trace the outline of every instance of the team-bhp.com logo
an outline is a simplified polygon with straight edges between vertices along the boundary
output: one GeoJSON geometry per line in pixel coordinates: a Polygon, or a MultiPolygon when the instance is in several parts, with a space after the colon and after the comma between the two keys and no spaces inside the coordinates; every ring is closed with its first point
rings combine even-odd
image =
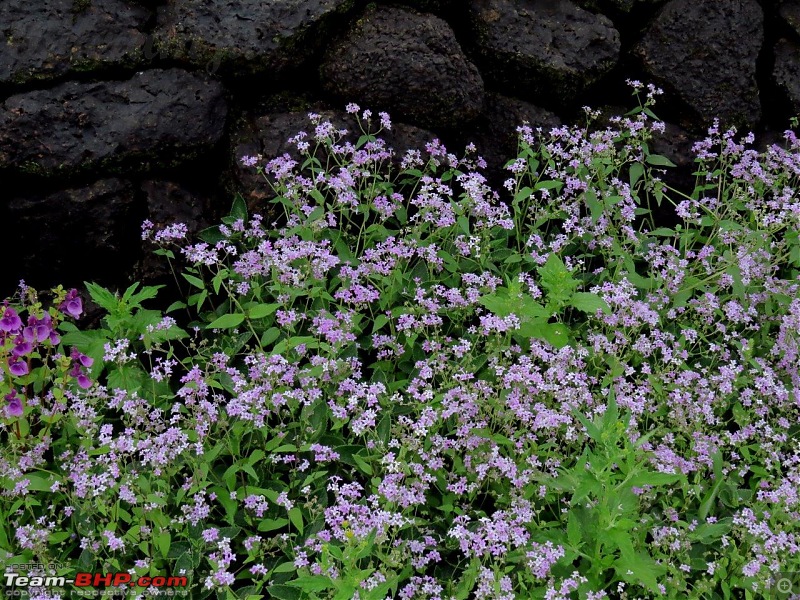
{"type": "Polygon", "coordinates": [[[130,589],[138,591],[157,591],[159,595],[186,595],[188,580],[186,576],[142,576],[135,579],[130,573],[124,572],[101,573],[97,572],[78,572],[72,577],[35,574],[45,571],[37,567],[44,565],[14,565],[18,570],[6,570],[3,575],[6,596],[21,595],[32,588],[45,588],[45,589],[74,587],[79,594],[83,591],[90,595],[102,595],[111,591],[117,592],[130,589]],[[30,566],[30,570],[20,568],[30,566]],[[89,588],[100,588],[102,585],[102,590],[89,588]]]}

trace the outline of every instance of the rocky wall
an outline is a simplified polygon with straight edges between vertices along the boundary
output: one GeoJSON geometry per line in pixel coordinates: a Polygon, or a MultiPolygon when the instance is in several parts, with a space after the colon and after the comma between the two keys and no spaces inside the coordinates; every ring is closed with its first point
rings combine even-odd
{"type": "Polygon", "coordinates": [[[198,229],[226,211],[235,192],[242,193],[253,210],[269,213],[267,189],[238,159],[245,154],[272,156],[288,150],[287,138],[306,126],[309,109],[345,124],[347,101],[390,113],[395,123],[389,142],[398,152],[437,137],[458,151],[473,140],[495,177],[516,148],[515,127],[523,121],[546,128],[580,119],[582,105],[622,110],[632,107],[627,77],[655,83],[665,90],[656,112],[670,124],[660,150],[688,169],[690,140],[703,133],[713,117],[773,140],[800,110],[800,0],[412,0],[370,3],[353,0],[1,0],[0,19],[0,209],[4,246],[0,291],[7,293],[21,277],[37,287],[93,279],[109,285],[124,285],[131,277],[150,276],[138,228],[146,217],[158,224],[180,219],[198,229]]]}

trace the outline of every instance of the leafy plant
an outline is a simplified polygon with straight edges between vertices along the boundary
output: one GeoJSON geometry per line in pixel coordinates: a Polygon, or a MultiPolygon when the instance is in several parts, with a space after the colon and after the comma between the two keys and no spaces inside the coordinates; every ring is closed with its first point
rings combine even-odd
{"type": "MultiPolygon", "coordinates": [[[[39,340],[37,375],[12,373],[21,328],[10,309],[45,318],[36,303],[8,304],[3,315],[4,386],[25,391],[24,419],[8,397],[0,435],[10,451],[0,456],[0,547],[9,565],[58,560],[72,568],[129,571],[137,575],[186,573],[192,597],[302,600],[360,598],[754,598],[764,596],[776,571],[797,571],[798,355],[800,248],[796,197],[799,143],[793,133],[761,154],[715,126],[697,146],[697,185],[691,193],[672,189],[658,177],[671,162],[650,152],[651,140],[664,131],[651,109],[658,91],[652,87],[636,109],[603,127],[565,127],[541,134],[521,125],[519,155],[506,165],[510,175],[501,193],[490,189],[471,148],[459,159],[437,140],[397,158],[379,137],[390,117],[347,106],[360,133],[353,138],[312,113],[312,131],[292,137],[293,153],[275,158],[243,157],[263,174],[283,219],[270,228],[237,197],[223,223],[188,241],[186,226],[143,227],[165,259],[187,261],[175,284],[191,291],[164,314],[144,307],[158,288],[132,286],[120,295],[87,283],[92,300],[107,313],[100,328],[85,331],[61,322],[61,342],[39,340]],[[672,207],[681,223],[670,228],[653,221],[652,204],[672,207]],[[76,366],[83,380],[64,375],[76,366]]],[[[57,295],[54,323],[76,298],[57,295]]]]}

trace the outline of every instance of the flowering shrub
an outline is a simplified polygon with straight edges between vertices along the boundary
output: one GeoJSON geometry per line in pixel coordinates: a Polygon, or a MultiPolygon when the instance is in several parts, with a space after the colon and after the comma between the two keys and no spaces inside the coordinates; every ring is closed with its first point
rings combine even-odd
{"type": "MultiPolygon", "coordinates": [[[[375,132],[370,112],[347,106],[363,133],[356,141],[312,113],[313,131],[293,137],[299,159],[243,157],[263,173],[285,217],[270,228],[239,199],[221,225],[190,242],[183,227],[143,228],[166,258],[187,260],[181,283],[192,288],[186,300],[169,307],[175,319],[141,307],[157,290],[131,288],[122,298],[90,284],[93,299],[109,312],[102,329],[85,332],[67,326],[62,342],[78,347],[72,363],[91,369],[98,382],[64,389],[58,417],[45,436],[21,430],[13,397],[3,425],[0,545],[10,563],[39,560],[143,574],[187,574],[196,598],[361,598],[754,598],[763,595],[776,571],[800,571],[798,342],[800,319],[797,176],[800,172],[800,142],[788,131],[785,145],[759,153],[716,127],[696,146],[698,183],[690,197],[668,187],[657,177],[670,161],[649,151],[649,141],[664,128],[652,113],[653,87],[642,105],[605,129],[562,127],[545,133],[520,126],[520,149],[501,194],[491,190],[472,151],[459,159],[436,141],[405,155],[396,174],[391,151],[377,135],[392,124],[384,113],[375,132]],[[682,223],[671,229],[652,223],[650,203],[672,203],[682,223]]],[[[27,411],[45,420],[52,404],[29,401],[27,411]]]]}

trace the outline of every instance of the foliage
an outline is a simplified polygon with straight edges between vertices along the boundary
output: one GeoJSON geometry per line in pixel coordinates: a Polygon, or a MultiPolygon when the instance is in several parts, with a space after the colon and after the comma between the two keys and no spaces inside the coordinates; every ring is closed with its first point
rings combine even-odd
{"type": "Polygon", "coordinates": [[[363,134],[355,142],[317,115],[310,115],[313,131],[292,138],[297,153],[268,160],[245,156],[273,188],[285,219],[269,228],[237,198],[228,217],[191,244],[182,225],[143,230],[170,262],[181,256],[189,263],[177,282],[190,292],[165,315],[142,307],[158,290],[133,286],[120,296],[88,283],[91,298],[108,313],[101,328],[86,332],[62,323],[63,340],[89,360],[96,383],[63,390],[66,402],[44,436],[20,422],[45,418],[52,382],[28,392],[24,418],[9,412],[4,420],[0,544],[10,563],[57,560],[89,569],[189,575],[193,597],[311,599],[702,597],[761,598],[775,571],[800,571],[796,530],[800,500],[798,332],[800,325],[797,175],[800,142],[788,131],[786,145],[758,153],[715,127],[697,147],[697,185],[690,197],[668,187],[659,177],[670,161],[649,151],[651,138],[664,130],[652,112],[653,87],[643,104],[605,129],[563,127],[544,133],[520,126],[520,146],[501,194],[491,190],[471,149],[459,160],[436,141],[396,158],[378,136],[392,124],[384,113],[375,131],[371,113],[348,105],[363,134]],[[673,204],[682,223],[669,228],[652,222],[651,204],[673,204]]]}

